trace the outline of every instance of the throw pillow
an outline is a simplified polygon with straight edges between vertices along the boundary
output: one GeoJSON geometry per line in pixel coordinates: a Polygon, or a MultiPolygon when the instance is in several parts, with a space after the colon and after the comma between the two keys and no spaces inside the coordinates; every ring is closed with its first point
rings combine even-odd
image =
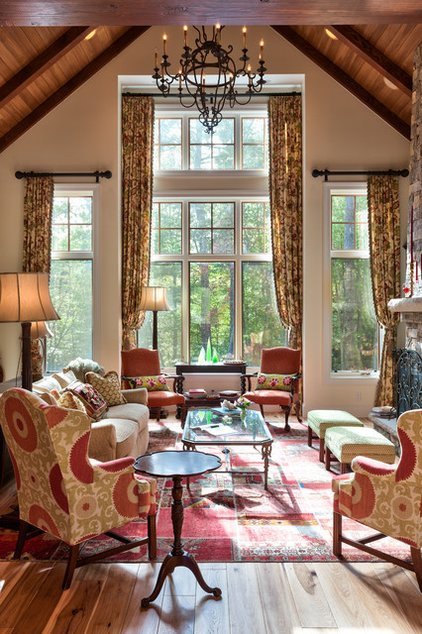
{"type": "Polygon", "coordinates": [[[294,375],[286,374],[269,374],[259,373],[257,381],[256,390],[264,389],[269,390],[278,390],[291,391],[291,387],[294,379],[294,375]]]}
{"type": "Polygon", "coordinates": [[[82,383],[78,381],[66,387],[66,391],[69,391],[81,400],[85,407],[87,415],[95,420],[99,420],[107,409],[107,403],[98,391],[91,385],[82,383]]]}
{"type": "Polygon", "coordinates": [[[145,388],[149,391],[168,391],[169,389],[167,385],[165,375],[157,375],[155,376],[148,376],[128,377],[124,377],[125,382],[129,389],[141,388],[145,388]]]}
{"type": "Polygon", "coordinates": [[[59,382],[61,388],[65,388],[70,384],[77,380],[77,378],[73,372],[74,371],[66,371],[68,372],[63,372],[53,373],[52,376],[55,380],[59,382]]]}
{"type": "Polygon", "coordinates": [[[67,391],[61,393],[57,401],[57,406],[67,409],[71,409],[81,411],[86,414],[87,410],[84,404],[80,398],[71,392],[67,391]]]}
{"type": "Polygon", "coordinates": [[[111,406],[123,404],[127,402],[121,391],[120,384],[120,379],[116,371],[110,371],[103,377],[96,373],[92,372],[87,372],[86,377],[86,381],[96,389],[103,397],[106,401],[108,406],[111,406]]]}

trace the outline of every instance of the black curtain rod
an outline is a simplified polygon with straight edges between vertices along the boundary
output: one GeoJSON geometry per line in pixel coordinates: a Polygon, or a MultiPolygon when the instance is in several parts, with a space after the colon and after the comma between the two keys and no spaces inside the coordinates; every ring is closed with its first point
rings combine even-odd
{"type": "Polygon", "coordinates": [[[316,178],[324,175],[324,179],[326,182],[329,176],[361,175],[372,176],[400,176],[405,177],[409,176],[409,169],[395,170],[391,169],[387,170],[359,170],[355,171],[351,170],[330,170],[326,169],[322,170],[315,169],[311,171],[314,178],[316,178]]]}
{"type": "Polygon", "coordinates": [[[16,171],[14,176],[18,179],[28,178],[56,176],[59,177],[95,177],[97,184],[100,178],[104,178],[109,179],[112,177],[112,172],[109,170],[105,171],[85,172],[36,172],[32,171],[28,172],[16,171]]]}
{"type": "MultiPolygon", "coordinates": [[[[144,97],[163,97],[164,99],[173,98],[179,98],[179,94],[175,93],[165,97],[160,93],[141,93],[123,92],[122,94],[123,96],[144,97]]],[[[262,92],[251,95],[251,97],[259,97],[282,96],[293,96],[300,95],[303,93],[295,91],[290,92],[280,92],[276,93],[274,92],[266,93],[262,92]]],[[[183,93],[182,97],[191,97],[193,96],[187,93],[183,93]]],[[[239,97],[240,97],[249,95],[239,93],[239,97]]],[[[209,97],[214,96],[214,94],[210,95],[205,94],[205,97],[209,97]]]]}

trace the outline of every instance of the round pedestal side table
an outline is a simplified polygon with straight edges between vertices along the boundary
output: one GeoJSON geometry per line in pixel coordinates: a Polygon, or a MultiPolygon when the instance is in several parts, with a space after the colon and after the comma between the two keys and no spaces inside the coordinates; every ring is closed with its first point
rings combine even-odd
{"type": "Polygon", "coordinates": [[[202,452],[170,451],[159,451],[137,458],[134,465],[135,471],[156,477],[169,477],[173,478],[172,499],[172,507],[171,511],[174,539],[171,551],[165,558],[161,566],[154,589],[150,595],[142,599],[141,607],[146,608],[158,597],[166,577],[173,572],[176,567],[183,566],[191,570],[200,586],[204,591],[212,594],[217,598],[221,597],[221,589],[217,587],[211,588],[205,581],[197,563],[193,556],[182,548],[181,537],[183,521],[183,506],[182,499],[183,491],[182,478],[194,476],[213,471],[221,466],[221,460],[216,456],[202,452]]]}

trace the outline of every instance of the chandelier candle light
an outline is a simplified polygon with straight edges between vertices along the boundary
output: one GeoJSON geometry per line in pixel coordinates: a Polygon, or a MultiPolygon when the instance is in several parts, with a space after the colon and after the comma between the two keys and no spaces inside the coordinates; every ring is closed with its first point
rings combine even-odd
{"type": "Polygon", "coordinates": [[[264,75],[267,70],[263,58],[264,41],[260,39],[259,48],[258,67],[253,73],[246,43],[247,27],[242,27],[242,56],[238,59],[241,63],[238,68],[232,57],[233,46],[229,45],[225,49],[221,43],[221,33],[224,27],[218,24],[213,27],[210,40],[203,25],[200,29],[193,26],[198,35],[195,39],[193,49],[188,44],[188,26],[183,26],[184,42],[183,51],[181,55],[179,71],[173,75],[169,70],[171,64],[168,60],[167,47],[167,35],[163,34],[163,50],[161,62],[157,59],[159,54],[155,51],[155,64],[153,77],[161,94],[165,97],[171,96],[171,86],[175,81],[178,86],[178,95],[181,105],[187,109],[196,105],[199,112],[199,119],[209,133],[213,133],[214,129],[222,119],[222,111],[226,103],[232,108],[235,104],[246,105],[250,101],[252,96],[260,93],[265,83],[264,75]],[[236,81],[244,77],[246,81],[245,92],[239,93],[236,87],[236,81]]]}

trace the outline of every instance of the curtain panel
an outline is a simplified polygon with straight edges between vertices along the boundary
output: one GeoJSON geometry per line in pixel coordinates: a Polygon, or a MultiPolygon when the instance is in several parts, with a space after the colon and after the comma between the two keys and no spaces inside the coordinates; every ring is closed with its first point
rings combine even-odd
{"type": "MultiPolygon", "coordinates": [[[[50,272],[51,258],[51,238],[52,214],[54,191],[53,177],[34,177],[26,179],[26,187],[24,201],[24,228],[23,251],[23,272],[50,272]]],[[[31,340],[32,374],[32,380],[36,381],[43,377],[43,357],[40,351],[40,339],[31,340]]]]}
{"type": "Polygon", "coordinates": [[[122,349],[127,350],[136,347],[136,331],[143,324],[144,314],[140,308],[142,286],[148,286],[150,257],[150,234],[152,199],[154,103],[151,97],[123,96],[122,103],[122,301],[122,316],[123,334],[122,349]]]}
{"type": "Polygon", "coordinates": [[[400,222],[399,189],[398,178],[389,176],[369,176],[368,181],[369,237],[371,272],[374,304],[377,321],[385,330],[379,379],[376,390],[375,405],[393,405],[394,391],[394,351],[396,343],[398,315],[391,312],[388,308],[388,300],[399,297],[401,293],[400,276],[400,222]]]}
{"type": "Polygon", "coordinates": [[[302,101],[301,95],[270,97],[268,105],[269,119],[269,159],[270,163],[269,178],[274,279],[278,310],[282,322],[288,330],[288,345],[293,348],[302,349],[302,289],[303,285],[302,258],[302,101]]]}

